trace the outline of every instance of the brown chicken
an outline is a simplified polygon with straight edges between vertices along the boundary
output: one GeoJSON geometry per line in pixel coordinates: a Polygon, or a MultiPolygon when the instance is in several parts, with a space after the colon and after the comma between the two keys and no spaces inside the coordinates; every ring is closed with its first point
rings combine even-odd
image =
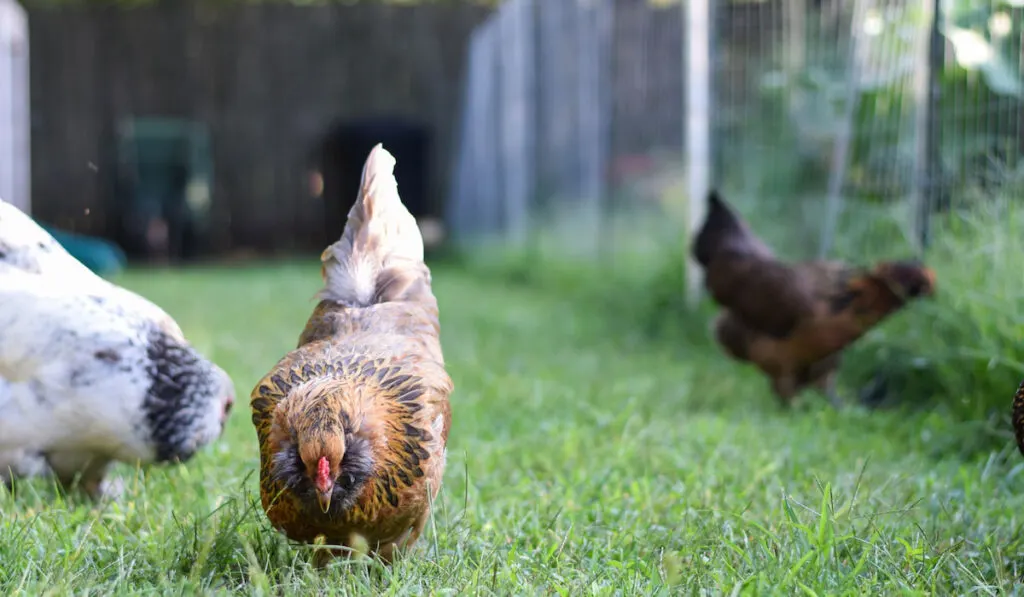
{"type": "Polygon", "coordinates": [[[1024,456],[1024,382],[1021,382],[1014,396],[1012,407],[1012,413],[1011,418],[1017,444],[1020,452],[1024,456]]]}
{"type": "MultiPolygon", "coordinates": [[[[389,564],[398,552],[412,545],[421,534],[442,481],[450,422],[449,395],[454,386],[445,369],[439,338],[438,306],[431,289],[431,275],[423,260],[423,243],[415,220],[401,202],[393,172],[395,159],[378,144],[370,153],[363,171],[360,195],[351,210],[342,238],[321,254],[323,284],[318,303],[299,339],[298,348],[287,354],[255,387],[251,396],[252,417],[260,445],[261,502],[272,524],[292,540],[314,543],[321,536],[326,544],[352,549],[362,537],[371,552],[389,564]]],[[[352,552],[335,548],[332,555],[352,552]]]]}
{"type": "Polygon", "coordinates": [[[713,300],[724,309],[713,324],[715,338],[728,354],[737,360],[752,363],[771,379],[774,394],[785,405],[791,404],[795,396],[808,386],[815,386],[825,393],[833,404],[839,406],[834,383],[842,350],[887,316],[902,308],[911,299],[933,295],[935,288],[934,272],[916,261],[887,261],[868,269],[833,261],[812,261],[790,264],[780,261],[766,245],[755,236],[715,190],[708,198],[708,215],[693,245],[694,257],[705,270],[705,285],[713,300]]]}

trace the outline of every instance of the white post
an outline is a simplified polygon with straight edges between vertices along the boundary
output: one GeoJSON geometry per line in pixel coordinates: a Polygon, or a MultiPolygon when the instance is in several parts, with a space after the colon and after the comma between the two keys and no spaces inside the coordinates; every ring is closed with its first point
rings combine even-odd
{"type": "Polygon", "coordinates": [[[910,206],[911,210],[910,219],[914,249],[919,255],[924,251],[927,239],[929,210],[936,173],[933,167],[935,136],[932,109],[933,78],[934,74],[933,36],[938,34],[936,30],[937,4],[936,0],[922,0],[921,10],[924,27],[920,32],[918,52],[918,62],[914,77],[915,125],[915,156],[913,181],[911,187],[910,206]]]}
{"type": "Polygon", "coordinates": [[[530,153],[534,119],[528,78],[533,73],[528,69],[532,64],[530,41],[532,34],[532,0],[508,0],[498,9],[495,36],[502,62],[500,87],[502,91],[500,120],[503,181],[502,191],[506,236],[514,247],[521,248],[526,244],[528,232],[529,204],[532,191],[532,157],[530,153]]]}
{"type": "Polygon", "coordinates": [[[12,203],[27,214],[31,214],[30,195],[30,148],[28,40],[27,15],[18,3],[11,0],[0,0],[0,197],[12,203]]]}
{"type": "Polygon", "coordinates": [[[687,303],[694,309],[700,299],[703,280],[703,271],[693,258],[690,248],[706,214],[706,201],[709,190],[712,165],[711,138],[711,34],[711,0],[685,0],[683,13],[685,38],[687,43],[684,64],[687,89],[686,116],[686,152],[688,183],[688,211],[686,253],[686,279],[687,303]]]}

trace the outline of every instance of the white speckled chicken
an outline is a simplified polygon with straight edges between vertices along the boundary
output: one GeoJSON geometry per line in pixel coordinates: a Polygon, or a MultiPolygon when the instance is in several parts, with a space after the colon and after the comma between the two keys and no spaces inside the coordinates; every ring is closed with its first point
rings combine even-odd
{"type": "Polygon", "coordinates": [[[65,486],[77,479],[83,489],[94,498],[102,496],[104,476],[110,462],[145,463],[185,460],[219,436],[235,396],[229,376],[190,347],[177,324],[163,310],[139,296],[98,277],[69,255],[52,237],[14,206],[0,199],[0,478],[39,474],[49,468],[65,486]]]}

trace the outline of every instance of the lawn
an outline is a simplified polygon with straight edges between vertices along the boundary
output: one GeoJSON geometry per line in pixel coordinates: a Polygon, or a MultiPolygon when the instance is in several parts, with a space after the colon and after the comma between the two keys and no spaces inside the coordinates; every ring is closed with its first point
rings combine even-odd
{"type": "Polygon", "coordinates": [[[444,351],[456,386],[447,472],[439,510],[413,555],[389,570],[349,562],[315,570],[306,549],[290,545],[269,527],[258,505],[256,478],[258,454],[246,400],[253,383],[297,340],[319,282],[316,265],[130,273],[119,281],[161,305],[177,319],[194,344],[229,371],[241,398],[223,438],[187,464],[139,470],[116,468],[128,487],[120,501],[97,507],[74,495],[67,504],[41,481],[16,498],[0,493],[0,594],[207,594],[237,591],[252,594],[549,594],[572,595],[703,594],[986,594],[1022,592],[1016,581],[1024,559],[1021,529],[1024,518],[1024,461],[1009,443],[997,454],[958,451],[971,430],[928,412],[832,410],[813,393],[795,413],[779,410],[759,376],[724,359],[701,332],[684,343],[655,342],[610,324],[606,311],[549,292],[486,282],[450,267],[435,267],[435,288],[441,308],[444,351]]]}

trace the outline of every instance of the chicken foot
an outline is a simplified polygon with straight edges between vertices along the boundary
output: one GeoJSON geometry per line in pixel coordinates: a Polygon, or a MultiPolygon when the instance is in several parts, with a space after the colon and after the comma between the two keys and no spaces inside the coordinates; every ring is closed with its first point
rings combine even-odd
{"type": "Polygon", "coordinates": [[[778,400],[783,407],[789,407],[793,406],[793,402],[798,389],[794,376],[786,374],[778,376],[772,380],[772,388],[778,400]]]}
{"type": "Polygon", "coordinates": [[[772,388],[783,407],[792,407],[796,396],[809,385],[815,387],[825,395],[832,407],[838,410],[842,408],[843,402],[839,395],[837,387],[838,368],[841,357],[837,354],[822,359],[797,373],[791,371],[778,374],[772,381],[772,388]]]}
{"type": "Polygon", "coordinates": [[[825,395],[832,407],[838,410],[843,407],[844,402],[839,395],[837,387],[838,368],[841,360],[841,355],[838,352],[825,358],[811,365],[807,370],[807,377],[812,380],[813,385],[825,395]]]}
{"type": "MultiPolygon", "coordinates": [[[[396,557],[410,549],[416,542],[424,529],[429,518],[429,510],[427,510],[401,535],[395,540],[380,544],[367,555],[378,558],[384,565],[389,566],[395,561],[396,557]]],[[[357,542],[351,537],[350,541],[345,543],[345,549],[336,549],[322,548],[317,550],[314,559],[314,566],[320,568],[325,566],[335,558],[343,558],[352,557],[358,550],[352,545],[357,542]]]]}

